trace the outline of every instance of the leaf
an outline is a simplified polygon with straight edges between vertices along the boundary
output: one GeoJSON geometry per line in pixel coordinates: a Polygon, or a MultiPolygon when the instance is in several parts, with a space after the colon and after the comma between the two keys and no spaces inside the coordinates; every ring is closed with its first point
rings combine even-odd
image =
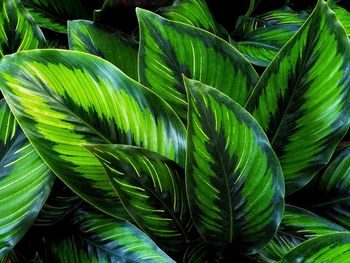
{"type": "Polygon", "coordinates": [[[13,55],[4,57],[0,62],[0,86],[11,109],[30,141],[47,164],[60,178],[67,185],[82,198],[107,213],[120,218],[125,219],[126,214],[108,180],[105,171],[98,160],[81,145],[88,144],[121,143],[137,145],[157,152],[184,165],[185,153],[185,128],[172,110],[159,98],[146,88],[129,78],[111,64],[95,56],[80,52],[63,50],[36,50],[17,53],[13,55]]]}
{"type": "Polygon", "coordinates": [[[345,30],[349,38],[350,36],[350,12],[348,11],[344,8],[340,6],[333,3],[329,3],[329,5],[331,9],[335,14],[337,18],[343,26],[345,30]]]}
{"type": "Polygon", "coordinates": [[[61,0],[57,1],[43,0],[20,0],[34,19],[41,27],[47,28],[60,33],[66,33],[66,28],[67,20],[71,20],[81,18],[87,19],[92,18],[87,7],[86,2],[84,5],[84,1],[80,0],[61,0]]]}
{"type": "Polygon", "coordinates": [[[18,0],[2,0],[0,6],[0,57],[17,51],[37,48],[41,48],[45,47],[45,38],[40,29],[35,22],[29,15],[22,5],[18,0]]]}
{"type": "Polygon", "coordinates": [[[72,235],[58,241],[51,243],[51,250],[55,259],[59,259],[60,263],[70,263],[91,262],[95,263],[102,262],[165,262],[175,262],[170,258],[146,235],[130,223],[118,220],[96,212],[92,210],[80,209],[74,214],[73,222],[75,230],[72,235]]]}
{"type": "Polygon", "coordinates": [[[349,84],[350,78],[348,73],[349,67],[348,59],[350,55],[350,45],[345,33],[326,3],[320,0],[315,9],[307,21],[294,37],[286,44],[262,75],[246,106],[265,131],[281,163],[286,183],[286,190],[289,194],[299,189],[309,182],[312,178],[329,160],[337,144],[345,134],[349,126],[350,114],[349,109],[350,105],[349,84]]]}
{"type": "Polygon", "coordinates": [[[54,177],[48,168],[38,155],[18,126],[3,98],[0,102],[0,258],[9,252],[25,234],[34,221],[50,192],[54,177]]]}
{"type": "Polygon", "coordinates": [[[59,223],[64,219],[71,213],[82,203],[82,199],[75,194],[62,182],[58,179],[56,179],[55,183],[47,200],[46,201],[34,223],[35,226],[46,227],[55,225],[59,223]]]}
{"type": "Polygon", "coordinates": [[[229,44],[221,39],[207,32],[182,23],[167,20],[155,14],[145,10],[137,9],[140,31],[139,70],[139,81],[143,84],[149,87],[170,104],[184,121],[186,118],[187,105],[185,89],[182,80],[182,73],[188,77],[195,79],[220,90],[239,103],[244,103],[257,80],[258,75],[249,63],[244,59],[240,53],[229,44]]]}
{"type": "Polygon", "coordinates": [[[303,11],[297,12],[287,7],[285,7],[280,9],[274,10],[255,18],[248,19],[245,25],[244,25],[246,33],[242,40],[237,43],[236,48],[252,63],[259,66],[266,67],[273,59],[284,45],[288,42],[304,23],[309,14],[303,11]]]}
{"type": "Polygon", "coordinates": [[[261,250],[259,252],[259,256],[266,261],[278,261],[286,254],[296,246],[309,239],[327,234],[338,232],[346,232],[346,229],[328,220],[308,211],[301,208],[289,205],[286,205],[283,217],[276,236],[261,250]]]}
{"type": "Polygon", "coordinates": [[[83,20],[68,21],[68,29],[69,49],[85,52],[102,57],[115,65],[130,77],[136,80],[138,79],[137,66],[138,44],[135,40],[119,31],[113,31],[104,27],[89,21],[83,20]]]}
{"type": "Polygon", "coordinates": [[[98,145],[87,147],[101,162],[104,166],[109,177],[110,181],[121,200],[124,206],[130,215],[143,231],[159,244],[161,244],[170,250],[177,250],[177,247],[182,247],[188,239],[187,235],[189,223],[189,216],[183,180],[184,170],[175,163],[156,153],[143,149],[125,145],[98,145]]]}
{"type": "Polygon", "coordinates": [[[318,237],[305,242],[295,248],[287,254],[282,258],[281,263],[305,262],[320,263],[324,262],[341,263],[348,261],[350,254],[350,233],[349,232],[345,233],[340,233],[330,234],[318,237]]]}
{"type": "Polygon", "coordinates": [[[216,245],[224,245],[228,243],[233,243],[247,253],[253,253],[264,246],[273,236],[281,220],[284,207],[284,187],[282,170],[277,158],[272,150],[267,138],[257,122],[239,105],[220,92],[197,81],[185,79],[185,83],[188,93],[189,106],[188,115],[187,160],[186,173],[186,187],[191,212],[196,228],[206,241],[216,245]]]}

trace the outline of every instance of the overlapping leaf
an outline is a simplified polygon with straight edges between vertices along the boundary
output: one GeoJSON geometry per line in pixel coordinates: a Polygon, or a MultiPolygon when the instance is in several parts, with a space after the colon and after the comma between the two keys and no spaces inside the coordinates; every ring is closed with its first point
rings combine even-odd
{"type": "Polygon", "coordinates": [[[310,262],[315,263],[331,262],[334,263],[343,263],[348,261],[350,257],[350,233],[348,232],[346,233],[339,233],[324,235],[310,240],[303,243],[295,248],[283,257],[279,262],[284,263],[310,262]]]}
{"type": "Polygon", "coordinates": [[[195,79],[220,90],[239,103],[245,103],[252,88],[255,84],[258,78],[257,74],[249,63],[243,57],[240,53],[229,44],[221,39],[207,32],[182,23],[169,21],[155,14],[145,10],[137,9],[140,31],[139,70],[139,81],[149,87],[167,101],[176,111],[180,115],[182,119],[186,119],[186,94],[182,79],[182,73],[188,77],[195,79]]]}
{"type": "Polygon", "coordinates": [[[296,207],[294,206],[286,205],[286,207],[281,224],[276,235],[259,253],[262,259],[269,262],[277,261],[279,260],[292,249],[306,240],[323,235],[338,232],[346,232],[346,229],[328,220],[301,208],[296,207]]]}
{"type": "Polygon", "coordinates": [[[83,20],[68,21],[68,31],[69,45],[70,49],[90,53],[102,57],[115,65],[130,77],[137,80],[138,76],[137,69],[137,63],[138,45],[135,40],[119,31],[113,31],[89,21],[83,20]]]}
{"type": "Polygon", "coordinates": [[[64,263],[72,263],[91,262],[95,263],[104,262],[108,263],[119,262],[165,262],[175,262],[170,258],[146,235],[133,225],[127,222],[117,220],[108,216],[91,210],[79,209],[75,214],[73,220],[73,234],[70,236],[55,242],[51,242],[51,250],[55,258],[64,263]]]}
{"type": "Polygon", "coordinates": [[[266,70],[259,81],[246,107],[260,124],[270,139],[272,146],[280,160],[286,181],[286,191],[291,193],[305,185],[329,160],[337,144],[345,134],[348,128],[350,119],[350,78],[349,73],[350,45],[346,35],[336,18],[324,1],[320,0],[312,14],[304,25],[280,52],[266,70]]]}
{"type": "Polygon", "coordinates": [[[84,53],[74,51],[54,50],[35,50],[4,57],[0,63],[0,86],[9,105],[30,141],[51,169],[71,188],[84,199],[101,209],[117,217],[125,217],[124,211],[109,182],[102,166],[96,158],[81,145],[101,143],[121,143],[138,145],[157,152],[184,165],[185,129],[175,114],[163,101],[150,91],[129,78],[111,64],[97,57],[84,53]]]}
{"type": "Polygon", "coordinates": [[[186,187],[192,216],[197,229],[206,240],[216,245],[232,243],[249,253],[254,252],[264,246],[273,236],[281,220],[284,206],[284,185],[281,167],[263,131],[250,114],[246,112],[243,108],[218,91],[194,80],[185,80],[188,92],[189,101],[187,150],[186,187]]]}
{"type": "Polygon", "coordinates": [[[130,146],[120,145],[95,145],[87,148],[103,163],[111,182],[126,209],[130,215],[143,231],[149,235],[160,244],[171,250],[176,250],[184,245],[188,239],[189,221],[189,213],[185,194],[184,179],[184,172],[182,168],[175,163],[158,154],[143,149],[130,146]]]}
{"type": "Polygon", "coordinates": [[[350,36],[350,12],[344,8],[336,4],[331,2],[329,5],[330,5],[330,7],[343,26],[348,36],[350,36]]]}
{"type": "Polygon", "coordinates": [[[0,102],[0,258],[10,251],[23,236],[35,219],[49,194],[53,183],[54,177],[48,168],[38,155],[18,126],[3,98],[0,102]]]}
{"type": "Polygon", "coordinates": [[[13,53],[19,50],[25,50],[37,48],[41,48],[45,46],[45,39],[40,29],[35,22],[29,15],[25,9],[22,5],[19,0],[4,0],[0,2],[0,57],[1,57],[7,54],[13,53]]]}

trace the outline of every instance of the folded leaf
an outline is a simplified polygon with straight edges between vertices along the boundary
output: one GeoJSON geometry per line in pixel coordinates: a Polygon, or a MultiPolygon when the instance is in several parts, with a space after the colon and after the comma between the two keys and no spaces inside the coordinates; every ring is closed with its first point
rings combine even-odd
{"type": "Polygon", "coordinates": [[[264,261],[268,261],[270,262],[279,260],[292,249],[306,240],[327,234],[338,232],[346,232],[346,229],[328,220],[306,210],[290,205],[286,205],[282,221],[275,236],[263,249],[259,251],[259,255],[264,261]]]}
{"type": "Polygon", "coordinates": [[[157,152],[184,165],[185,129],[176,115],[163,101],[150,91],[125,75],[111,64],[95,56],[80,52],[63,50],[35,50],[4,57],[0,62],[0,86],[11,109],[31,142],[41,156],[53,171],[74,191],[85,200],[106,212],[117,217],[125,218],[124,209],[111,186],[100,162],[81,145],[104,143],[121,143],[137,145],[157,152]]]}
{"type": "Polygon", "coordinates": [[[138,76],[137,70],[137,66],[138,44],[135,40],[119,31],[113,31],[102,26],[86,20],[76,20],[68,22],[68,29],[69,49],[85,52],[102,57],[112,63],[133,79],[137,80],[138,76]]]}
{"type": "Polygon", "coordinates": [[[349,41],[343,29],[325,2],[320,0],[315,9],[307,21],[294,37],[283,48],[264,72],[246,106],[265,131],[270,140],[272,146],[280,160],[286,182],[286,193],[291,193],[302,187],[311,180],[318,170],[328,162],[337,144],[345,134],[349,126],[350,120],[350,94],[349,89],[350,77],[348,73],[349,68],[350,46],[349,41]]]}
{"type": "Polygon", "coordinates": [[[41,159],[28,141],[16,122],[7,105],[3,99],[0,102],[0,258],[10,251],[24,235],[32,224],[38,214],[50,192],[54,177],[50,170],[41,159]]]}
{"type": "Polygon", "coordinates": [[[44,47],[45,45],[45,38],[37,24],[35,22],[22,5],[19,0],[3,0],[0,4],[0,57],[21,50],[25,50],[44,47]]]}
{"type": "Polygon", "coordinates": [[[186,94],[182,79],[182,74],[218,89],[240,104],[244,104],[257,80],[258,76],[254,69],[243,57],[240,53],[229,44],[223,40],[207,32],[182,23],[174,22],[165,19],[151,12],[141,9],[137,9],[140,31],[139,72],[139,81],[143,84],[149,87],[169,103],[175,110],[183,120],[185,120],[187,107],[186,94]]]}
{"type": "Polygon", "coordinates": [[[185,193],[185,189],[183,181],[184,172],[182,168],[173,162],[156,153],[140,148],[123,145],[98,145],[87,147],[101,162],[104,166],[111,182],[126,209],[140,228],[159,244],[170,250],[176,250],[184,245],[188,239],[187,235],[190,218],[185,193]]]}
{"type": "Polygon", "coordinates": [[[330,234],[318,237],[305,242],[295,248],[283,257],[279,262],[284,263],[310,262],[315,263],[331,262],[334,263],[343,263],[348,261],[350,257],[350,232],[340,233],[330,234]]]}
{"type": "Polygon", "coordinates": [[[216,245],[222,245],[233,243],[242,250],[248,253],[252,253],[263,247],[273,237],[282,217],[284,206],[284,184],[282,171],[277,158],[273,152],[266,136],[256,121],[239,105],[220,92],[199,82],[185,79],[185,83],[188,93],[189,106],[188,119],[187,157],[186,176],[186,188],[192,216],[196,227],[205,240],[216,245]]]}
{"type": "Polygon", "coordinates": [[[74,228],[72,235],[63,239],[51,243],[51,251],[55,259],[59,259],[60,263],[72,263],[91,262],[95,263],[104,262],[108,263],[119,262],[165,262],[175,262],[170,258],[146,235],[133,225],[127,222],[117,220],[106,215],[98,213],[93,210],[79,209],[75,214],[72,220],[74,228]]]}

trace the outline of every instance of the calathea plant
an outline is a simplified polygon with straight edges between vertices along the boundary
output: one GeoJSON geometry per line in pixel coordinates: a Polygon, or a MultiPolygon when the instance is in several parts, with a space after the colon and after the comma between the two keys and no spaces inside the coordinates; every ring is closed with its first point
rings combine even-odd
{"type": "Polygon", "coordinates": [[[101,16],[126,1],[105,1],[93,20],[91,8],[80,1],[35,1],[3,0],[1,4],[0,59],[0,88],[4,98],[0,102],[0,250],[1,262],[209,262],[224,262],[234,258],[242,262],[347,262],[350,252],[348,171],[350,151],[346,136],[350,121],[350,44],[346,30],[350,24],[350,14],[337,3],[320,0],[312,10],[293,11],[289,6],[255,15],[256,3],[251,1],[248,13],[237,20],[236,29],[233,33],[216,22],[204,0],[176,0],[153,11],[137,8],[138,36],[132,36],[102,24],[101,16]],[[68,46],[62,42],[67,32],[68,46]]]}

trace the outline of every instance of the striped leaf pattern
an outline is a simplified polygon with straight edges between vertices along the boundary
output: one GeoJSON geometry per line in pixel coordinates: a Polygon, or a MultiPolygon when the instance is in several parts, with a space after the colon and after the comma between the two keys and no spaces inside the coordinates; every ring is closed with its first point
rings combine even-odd
{"type": "Polygon", "coordinates": [[[54,172],[74,191],[85,200],[102,210],[116,217],[125,218],[125,213],[107,178],[105,171],[99,161],[81,145],[104,143],[121,143],[138,145],[157,152],[184,165],[185,129],[176,115],[163,101],[150,91],[129,78],[111,64],[95,56],[75,51],[57,50],[36,50],[16,53],[18,54],[4,57],[0,63],[0,86],[11,109],[29,139],[40,155],[54,172]]]}
{"type": "Polygon", "coordinates": [[[244,103],[257,80],[258,76],[254,69],[243,57],[240,53],[229,44],[223,40],[207,32],[182,23],[167,20],[151,12],[137,8],[137,13],[140,29],[139,74],[139,81],[154,91],[170,104],[183,120],[186,119],[187,102],[185,89],[182,80],[182,73],[190,78],[195,79],[220,90],[231,98],[239,103],[244,103]]]}
{"type": "Polygon", "coordinates": [[[233,243],[240,249],[249,253],[253,253],[264,246],[273,236],[281,220],[284,207],[284,182],[281,168],[277,158],[272,150],[267,138],[261,128],[248,112],[239,105],[220,92],[199,82],[186,79],[185,83],[187,88],[189,101],[188,124],[186,180],[186,188],[193,220],[199,232],[205,240],[216,245],[222,244],[233,243]]]}
{"type": "Polygon", "coordinates": [[[160,244],[170,250],[176,250],[187,242],[187,233],[190,226],[189,221],[189,216],[183,180],[184,171],[180,166],[158,154],[147,150],[135,147],[123,145],[95,145],[87,148],[103,163],[112,184],[127,211],[130,215],[143,231],[160,244]]]}
{"type": "Polygon", "coordinates": [[[73,235],[51,243],[51,252],[56,260],[62,263],[79,263],[83,262],[100,263],[100,262],[109,263],[120,262],[118,263],[137,262],[152,263],[150,262],[168,263],[175,262],[170,258],[146,235],[133,225],[127,222],[115,219],[86,208],[80,208],[74,215],[72,220],[74,229],[73,235]]]}
{"type": "Polygon", "coordinates": [[[102,57],[112,63],[133,79],[137,80],[138,77],[137,68],[138,44],[135,40],[119,31],[111,30],[87,20],[76,20],[72,21],[68,21],[68,29],[69,49],[85,52],[102,57]]]}
{"type": "Polygon", "coordinates": [[[283,257],[279,262],[284,263],[296,263],[300,262],[311,263],[325,263],[323,262],[341,263],[348,262],[350,257],[350,232],[344,233],[339,233],[324,235],[310,240],[303,243],[295,248],[283,257]]]}
{"type": "Polygon", "coordinates": [[[249,100],[246,107],[263,128],[270,140],[273,148],[280,160],[286,181],[286,193],[292,193],[307,184],[317,172],[321,168],[328,162],[337,144],[345,134],[348,128],[350,119],[350,98],[349,89],[350,77],[348,73],[349,69],[350,47],[346,34],[334,15],[324,1],[320,0],[315,9],[301,29],[297,33],[279,53],[263,74],[249,100]]]}
{"type": "Polygon", "coordinates": [[[338,5],[337,5],[331,1],[327,1],[330,2],[329,5],[332,10],[335,14],[338,20],[340,21],[344,28],[349,38],[350,36],[350,12],[344,8],[338,5]]]}
{"type": "Polygon", "coordinates": [[[259,256],[265,261],[271,262],[274,261],[278,261],[286,254],[296,246],[309,239],[327,234],[339,232],[346,232],[346,229],[328,220],[308,211],[301,208],[289,205],[286,205],[282,221],[280,226],[276,235],[263,249],[259,251],[259,256]]]}
{"type": "Polygon", "coordinates": [[[24,235],[35,219],[49,194],[53,183],[54,177],[48,168],[38,155],[18,126],[3,98],[0,102],[0,258],[10,251],[24,235]]]}
{"type": "Polygon", "coordinates": [[[22,5],[19,0],[4,0],[0,2],[0,57],[1,57],[7,54],[13,53],[19,50],[25,50],[45,47],[45,39],[40,29],[33,19],[29,15],[25,9],[22,5]]]}

